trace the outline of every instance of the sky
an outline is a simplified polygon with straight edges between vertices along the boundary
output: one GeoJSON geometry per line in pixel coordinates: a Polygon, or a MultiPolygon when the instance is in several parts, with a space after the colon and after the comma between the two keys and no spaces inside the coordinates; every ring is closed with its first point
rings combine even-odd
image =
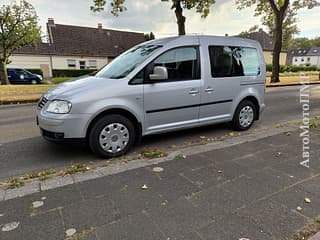
{"type": "MultiPolygon", "coordinates": [[[[171,9],[170,1],[166,2],[162,2],[159,0],[126,0],[127,11],[116,17],[110,14],[108,9],[101,13],[94,13],[90,11],[90,6],[94,0],[28,0],[36,9],[43,32],[46,33],[46,23],[48,18],[54,18],[55,23],[61,24],[96,27],[98,23],[102,23],[103,28],[117,29],[135,31],[147,33],[152,31],[157,38],[177,35],[177,26],[174,13],[171,9]]],[[[253,17],[253,8],[249,8],[240,11],[236,9],[235,0],[216,0],[216,4],[212,6],[210,14],[206,19],[202,19],[200,15],[193,10],[185,10],[183,14],[187,17],[186,26],[187,34],[234,35],[238,34],[242,31],[247,30],[252,26],[260,24],[260,17],[253,17]]],[[[296,37],[307,37],[312,38],[320,36],[320,7],[310,10],[300,10],[298,17],[299,19],[298,26],[301,31],[296,37]]],[[[1,5],[11,0],[0,0],[1,5]]]]}

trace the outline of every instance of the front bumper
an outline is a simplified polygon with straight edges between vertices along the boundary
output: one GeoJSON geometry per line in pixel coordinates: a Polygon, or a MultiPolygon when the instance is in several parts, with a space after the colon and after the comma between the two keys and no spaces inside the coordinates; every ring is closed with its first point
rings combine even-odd
{"type": "Polygon", "coordinates": [[[75,139],[80,139],[86,137],[86,132],[87,128],[91,115],[87,114],[57,114],[47,113],[44,109],[37,111],[37,123],[40,129],[43,136],[48,139],[52,140],[75,139]]]}

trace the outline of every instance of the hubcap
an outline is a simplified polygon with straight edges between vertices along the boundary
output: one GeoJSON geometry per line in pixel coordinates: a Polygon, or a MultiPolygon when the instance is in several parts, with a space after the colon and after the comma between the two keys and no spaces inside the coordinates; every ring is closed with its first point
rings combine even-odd
{"type": "Polygon", "coordinates": [[[254,116],[254,112],[252,107],[250,106],[246,106],[242,108],[239,114],[239,121],[241,126],[243,127],[247,127],[252,124],[254,116]]]}
{"type": "Polygon", "coordinates": [[[106,151],[112,153],[116,153],[122,151],[127,145],[129,141],[129,132],[127,128],[127,127],[122,124],[118,123],[111,123],[103,128],[99,136],[99,142],[101,147],[106,151]]]}

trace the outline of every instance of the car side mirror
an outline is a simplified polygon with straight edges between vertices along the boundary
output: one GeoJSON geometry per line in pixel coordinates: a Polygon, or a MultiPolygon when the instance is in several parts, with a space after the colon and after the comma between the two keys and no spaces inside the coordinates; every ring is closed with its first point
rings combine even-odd
{"type": "Polygon", "coordinates": [[[24,75],[22,73],[20,76],[21,81],[22,80],[24,79],[24,75]]]}
{"type": "Polygon", "coordinates": [[[150,74],[149,77],[151,81],[166,80],[168,79],[168,72],[166,67],[161,66],[158,66],[154,67],[154,69],[153,74],[150,74]]]}

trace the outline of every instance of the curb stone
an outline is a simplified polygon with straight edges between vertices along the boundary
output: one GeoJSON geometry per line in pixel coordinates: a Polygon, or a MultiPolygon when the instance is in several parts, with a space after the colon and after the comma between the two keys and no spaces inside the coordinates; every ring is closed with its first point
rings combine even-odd
{"type": "Polygon", "coordinates": [[[83,173],[78,173],[73,175],[61,176],[55,176],[49,179],[40,182],[38,179],[26,181],[24,186],[14,189],[6,189],[6,186],[0,186],[0,201],[3,201],[32,194],[38,192],[73,184],[79,182],[103,177],[139,168],[157,164],[168,161],[174,160],[178,154],[191,155],[241,144],[243,143],[250,142],[279,134],[290,131],[294,131],[300,128],[297,126],[286,126],[281,128],[268,129],[264,129],[258,132],[253,132],[246,135],[233,137],[219,142],[213,142],[202,145],[191,146],[171,152],[166,157],[150,159],[142,159],[132,160],[128,162],[116,163],[112,165],[103,167],[98,167],[83,173]]]}
{"type": "Polygon", "coordinates": [[[310,238],[308,239],[311,240],[320,240],[320,232],[317,233],[310,238]]]}

